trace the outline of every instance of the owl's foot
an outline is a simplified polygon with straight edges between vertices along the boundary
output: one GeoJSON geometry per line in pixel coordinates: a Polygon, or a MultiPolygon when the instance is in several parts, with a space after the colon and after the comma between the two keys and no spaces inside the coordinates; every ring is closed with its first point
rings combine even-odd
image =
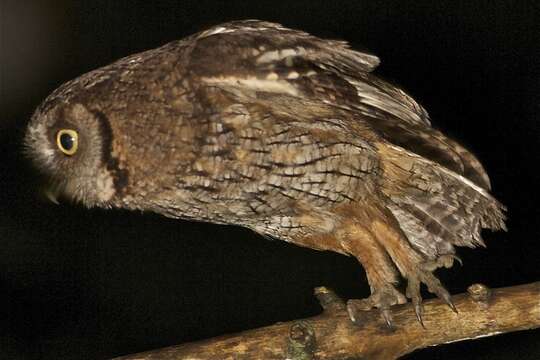
{"type": "Polygon", "coordinates": [[[422,299],[420,289],[422,283],[426,285],[429,291],[447,303],[450,308],[457,314],[457,309],[453,303],[450,295],[436,276],[431,272],[440,267],[450,268],[453,264],[454,259],[457,259],[461,264],[461,260],[457,257],[453,255],[443,255],[435,260],[423,262],[405,274],[408,282],[406,290],[406,296],[411,299],[418,320],[424,328],[422,317],[423,313],[422,299]]]}
{"type": "Polygon", "coordinates": [[[393,305],[406,303],[407,301],[406,297],[397,290],[395,289],[393,285],[388,284],[372,292],[371,296],[365,299],[352,299],[347,302],[347,309],[349,316],[353,322],[356,322],[356,314],[360,311],[367,311],[373,308],[378,308],[382,317],[389,328],[393,328],[392,318],[390,308],[393,305]]]}
{"type": "Polygon", "coordinates": [[[457,255],[451,254],[446,254],[444,255],[438,256],[436,259],[432,260],[425,261],[423,264],[423,268],[429,271],[433,271],[439,268],[450,268],[453,266],[454,260],[458,261],[460,265],[462,265],[462,261],[457,255]]]}

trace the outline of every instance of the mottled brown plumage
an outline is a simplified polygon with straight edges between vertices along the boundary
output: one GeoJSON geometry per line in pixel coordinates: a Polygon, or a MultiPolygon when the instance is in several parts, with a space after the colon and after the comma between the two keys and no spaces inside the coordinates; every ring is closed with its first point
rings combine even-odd
{"type": "Polygon", "coordinates": [[[448,300],[448,294],[431,272],[439,266],[452,266],[455,245],[472,247],[481,243],[481,228],[504,229],[503,207],[488,193],[490,182],[480,163],[463,147],[431,127],[427,112],[404,92],[370,73],[380,63],[376,56],[351,50],[345,42],[324,40],[268,22],[243,21],[224,24],[153,50],[135,54],[69,82],[54,91],[35,112],[27,132],[26,145],[37,166],[52,178],[55,190],[86,205],[146,210],[171,217],[245,226],[262,234],[319,250],[330,250],[355,256],[364,266],[373,296],[361,302],[362,306],[378,306],[388,319],[388,306],[406,301],[404,296],[395,289],[400,274],[408,281],[407,294],[421,316],[420,283],[424,283],[439,296],[448,300]],[[75,141],[78,146],[74,155],[64,151],[75,141]],[[62,129],[74,130],[78,136],[63,135],[62,129]]]}

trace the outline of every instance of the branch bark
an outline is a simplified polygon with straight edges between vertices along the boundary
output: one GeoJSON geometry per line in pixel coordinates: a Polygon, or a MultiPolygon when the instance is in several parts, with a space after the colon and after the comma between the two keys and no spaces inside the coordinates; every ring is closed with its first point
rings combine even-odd
{"type": "Polygon", "coordinates": [[[387,328],[377,309],[355,313],[355,324],[350,321],[344,302],[331,291],[322,287],[314,290],[324,310],[320,315],[305,319],[281,323],[270,326],[215,338],[117,358],[116,360],[140,360],[161,359],[165,360],[250,359],[327,360],[354,359],[394,359],[418,349],[430,346],[540,327],[540,282],[492,290],[481,284],[471,285],[466,293],[451,297],[458,310],[457,314],[450,310],[446,304],[437,299],[424,301],[424,328],[418,323],[411,303],[392,307],[394,329],[387,328]]]}

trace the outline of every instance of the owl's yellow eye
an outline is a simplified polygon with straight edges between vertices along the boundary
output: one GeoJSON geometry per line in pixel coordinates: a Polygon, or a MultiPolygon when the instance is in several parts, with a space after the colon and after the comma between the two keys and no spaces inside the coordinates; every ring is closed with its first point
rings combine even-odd
{"type": "Polygon", "coordinates": [[[56,138],[57,145],[60,150],[66,155],[71,156],[75,154],[77,150],[78,146],[78,134],[75,130],[67,129],[63,129],[58,132],[56,138]]]}

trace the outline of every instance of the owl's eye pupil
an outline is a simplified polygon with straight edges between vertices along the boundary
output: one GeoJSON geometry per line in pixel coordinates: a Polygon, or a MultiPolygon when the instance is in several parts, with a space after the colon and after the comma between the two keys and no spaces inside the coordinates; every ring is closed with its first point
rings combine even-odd
{"type": "Polygon", "coordinates": [[[72,147],[73,149],[75,139],[69,134],[65,133],[60,135],[60,143],[62,146],[62,148],[68,151],[72,150],[72,147]]]}
{"type": "Polygon", "coordinates": [[[57,134],[56,139],[58,148],[66,155],[70,156],[75,154],[77,152],[78,144],[78,134],[75,130],[67,129],[61,129],[57,134]]]}

